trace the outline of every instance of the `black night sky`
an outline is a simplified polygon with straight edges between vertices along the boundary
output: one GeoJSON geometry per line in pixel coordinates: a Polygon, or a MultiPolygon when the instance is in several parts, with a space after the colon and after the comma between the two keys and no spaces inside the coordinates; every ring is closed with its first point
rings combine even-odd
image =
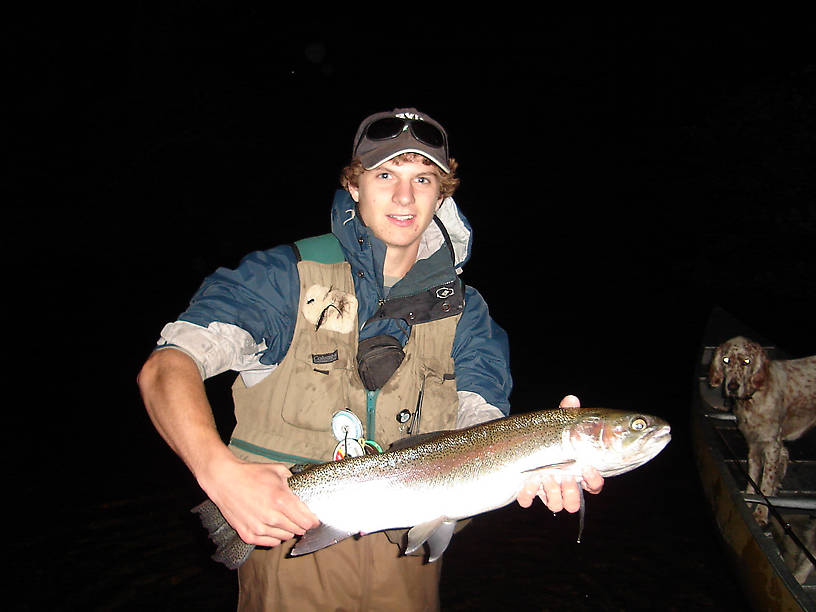
{"type": "MultiPolygon", "coordinates": [[[[175,319],[204,276],[220,265],[234,267],[246,253],[328,230],[331,198],[359,121],[370,112],[414,105],[447,126],[463,183],[455,198],[474,228],[474,253],[463,277],[486,297],[494,317],[510,334],[515,383],[514,411],[554,407],[565,392],[579,394],[585,406],[642,407],[671,421],[677,432],[670,451],[592,500],[587,521],[600,556],[613,557],[599,514],[652,521],[661,534],[684,527],[689,559],[667,561],[665,546],[641,551],[643,565],[668,565],[700,595],[668,603],[667,609],[722,609],[734,587],[725,568],[718,568],[711,538],[688,447],[687,422],[696,353],[709,312],[717,304],[797,356],[816,353],[816,254],[816,29],[805,15],[577,13],[444,22],[416,16],[344,23],[285,20],[273,10],[165,3],[158,7],[32,11],[6,23],[5,47],[11,70],[5,138],[11,156],[5,186],[7,266],[12,272],[13,329],[25,350],[6,380],[28,390],[8,411],[14,488],[21,492],[15,553],[39,551],[14,565],[39,594],[19,609],[185,609],[188,593],[232,581],[207,560],[207,542],[123,552],[135,540],[151,541],[132,527],[172,522],[201,496],[183,467],[149,426],[134,380],[165,322],[175,319]]],[[[589,586],[568,585],[570,575],[591,575],[594,570],[576,559],[559,579],[565,593],[591,593],[594,609],[616,609],[589,586]]],[[[220,426],[230,428],[229,379],[209,383],[220,426]]],[[[449,593],[481,574],[447,559],[449,593]]],[[[540,608],[584,609],[551,587],[540,608]]],[[[197,526],[184,523],[175,540],[198,539],[197,526]]],[[[529,565],[554,562],[546,547],[529,565]]],[[[657,579],[656,592],[671,590],[672,577],[657,579]]],[[[552,516],[540,509],[540,520],[552,528],[552,516]]]]}

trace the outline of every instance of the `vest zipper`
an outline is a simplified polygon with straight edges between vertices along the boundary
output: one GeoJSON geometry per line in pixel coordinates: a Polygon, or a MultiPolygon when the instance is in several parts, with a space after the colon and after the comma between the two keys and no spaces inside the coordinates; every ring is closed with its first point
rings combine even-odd
{"type": "Polygon", "coordinates": [[[376,441],[375,439],[376,425],[376,404],[380,389],[372,391],[366,391],[366,438],[376,441]]]}

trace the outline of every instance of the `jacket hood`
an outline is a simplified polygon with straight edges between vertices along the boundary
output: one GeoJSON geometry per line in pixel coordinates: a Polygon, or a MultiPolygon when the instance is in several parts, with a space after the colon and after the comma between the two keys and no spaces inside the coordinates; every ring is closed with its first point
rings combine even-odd
{"type": "MultiPolygon", "coordinates": [[[[359,249],[360,236],[367,235],[372,244],[379,243],[382,248],[375,248],[375,253],[381,251],[384,258],[384,246],[370,231],[356,215],[356,204],[347,191],[339,189],[335,195],[332,208],[331,219],[332,231],[338,238],[346,251],[353,252],[359,249]]],[[[453,248],[456,273],[461,274],[463,265],[470,259],[472,244],[472,230],[468,221],[459,209],[452,197],[446,197],[435,215],[441,222],[448,234],[453,248]]],[[[431,223],[421,237],[417,260],[428,258],[441,248],[445,242],[443,234],[436,223],[431,223]]]]}

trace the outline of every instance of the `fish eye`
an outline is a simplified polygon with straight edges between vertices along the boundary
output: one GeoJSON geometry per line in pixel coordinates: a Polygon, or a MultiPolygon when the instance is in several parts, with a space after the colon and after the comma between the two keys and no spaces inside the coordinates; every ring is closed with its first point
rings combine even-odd
{"type": "Polygon", "coordinates": [[[630,427],[634,430],[639,431],[644,429],[647,425],[646,420],[642,417],[637,417],[632,420],[630,427]]]}

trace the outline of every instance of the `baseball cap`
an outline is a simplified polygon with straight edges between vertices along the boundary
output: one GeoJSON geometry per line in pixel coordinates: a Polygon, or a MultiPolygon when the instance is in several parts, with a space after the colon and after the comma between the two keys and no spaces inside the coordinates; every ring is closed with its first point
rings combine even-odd
{"type": "Polygon", "coordinates": [[[430,159],[446,173],[450,172],[447,134],[441,124],[414,108],[397,108],[392,111],[373,114],[362,121],[355,137],[352,157],[359,157],[365,169],[369,170],[403,153],[418,153],[430,159]]]}

